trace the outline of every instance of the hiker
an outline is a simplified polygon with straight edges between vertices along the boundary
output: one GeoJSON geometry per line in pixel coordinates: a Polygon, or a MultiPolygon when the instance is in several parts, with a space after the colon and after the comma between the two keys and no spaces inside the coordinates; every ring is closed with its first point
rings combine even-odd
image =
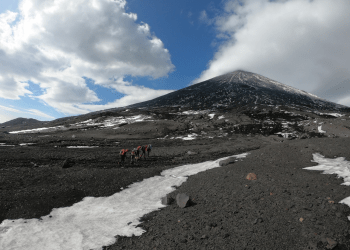
{"type": "Polygon", "coordinates": [[[127,149],[123,149],[120,151],[121,161],[120,163],[123,163],[125,161],[126,155],[129,150],[127,149]]]}
{"type": "Polygon", "coordinates": [[[141,153],[140,157],[141,159],[143,155],[144,159],[147,157],[145,156],[146,154],[145,155],[146,148],[147,147],[143,146],[141,148],[141,153]]]}
{"type": "Polygon", "coordinates": [[[136,156],[139,160],[140,156],[140,151],[142,147],[140,146],[138,146],[136,150],[137,150],[136,152],[136,156]]]}
{"type": "Polygon", "coordinates": [[[150,143],[147,147],[146,145],[146,150],[148,154],[148,158],[151,151],[152,147],[152,146],[150,143]]]}
{"type": "Polygon", "coordinates": [[[133,163],[137,162],[138,157],[137,159],[136,157],[136,154],[137,150],[135,147],[131,152],[131,164],[135,164],[133,163]]]}

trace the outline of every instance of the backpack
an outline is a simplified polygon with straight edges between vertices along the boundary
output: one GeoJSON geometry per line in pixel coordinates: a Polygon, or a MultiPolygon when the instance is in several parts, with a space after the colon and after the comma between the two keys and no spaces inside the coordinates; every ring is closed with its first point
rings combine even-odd
{"type": "Polygon", "coordinates": [[[137,147],[137,151],[141,149],[143,147],[139,146],[137,147]]]}

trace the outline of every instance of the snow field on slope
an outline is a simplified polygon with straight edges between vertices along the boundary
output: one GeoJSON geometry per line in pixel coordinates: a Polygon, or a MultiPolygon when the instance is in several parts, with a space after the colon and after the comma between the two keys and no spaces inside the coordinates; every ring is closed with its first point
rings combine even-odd
{"type": "MultiPolygon", "coordinates": [[[[126,123],[131,124],[131,123],[140,122],[151,119],[153,117],[142,115],[134,115],[136,116],[126,117],[121,116],[119,117],[111,117],[102,121],[98,120],[102,118],[93,119],[95,120],[91,119],[85,121],[72,124],[70,124],[70,127],[80,127],[84,128],[85,127],[98,126],[104,128],[111,127],[126,123]]],[[[66,130],[70,129],[63,126],[57,126],[53,127],[49,127],[39,128],[26,130],[14,131],[8,133],[15,134],[31,133],[42,132],[53,132],[59,130],[66,130]]]]}
{"type": "MultiPolygon", "coordinates": [[[[350,162],[345,160],[345,157],[338,157],[333,159],[331,158],[326,158],[322,155],[318,153],[314,153],[312,162],[316,162],[320,165],[309,167],[304,168],[302,169],[310,170],[314,170],[323,171],[323,174],[337,174],[339,178],[343,178],[345,182],[341,184],[343,185],[350,186],[350,162]]],[[[349,197],[345,198],[338,203],[347,204],[350,208],[350,195],[349,197]]],[[[350,216],[348,216],[349,221],[350,220],[350,216]]]]}
{"type": "MultiPolygon", "coordinates": [[[[32,219],[4,220],[0,225],[0,249],[15,250],[36,250],[40,249],[51,250],[79,250],[102,249],[102,246],[114,244],[116,235],[126,236],[130,236],[134,235],[139,236],[146,231],[141,228],[136,226],[140,224],[139,219],[146,214],[166,206],[161,204],[161,198],[173,191],[191,176],[203,171],[220,167],[219,162],[230,157],[225,157],[214,161],[208,161],[201,163],[185,165],[163,171],[160,176],[155,176],[133,184],[122,191],[108,197],[86,197],[80,202],[76,203],[70,207],[57,208],[53,209],[51,213],[38,219],[32,219]]],[[[248,153],[231,156],[240,159],[246,157],[248,153]]]]}

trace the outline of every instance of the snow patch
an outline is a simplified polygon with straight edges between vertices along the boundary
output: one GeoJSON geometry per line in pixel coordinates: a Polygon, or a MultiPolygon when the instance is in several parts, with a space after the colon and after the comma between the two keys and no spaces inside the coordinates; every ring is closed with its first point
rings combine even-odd
{"type": "Polygon", "coordinates": [[[318,127],[318,132],[321,133],[325,133],[327,132],[322,130],[322,125],[321,125],[319,126],[318,127]]]}
{"type": "MultiPolygon", "coordinates": [[[[338,157],[333,159],[329,158],[324,158],[326,157],[318,153],[314,153],[312,162],[316,162],[320,165],[309,167],[304,168],[302,169],[310,170],[314,170],[323,171],[323,174],[337,174],[339,178],[343,178],[344,179],[344,183],[340,184],[343,185],[350,186],[350,162],[345,160],[345,157],[338,157]]],[[[350,196],[338,202],[340,203],[348,205],[350,208],[350,196]]],[[[348,216],[349,221],[350,220],[350,216],[348,216]]]]}
{"type": "Polygon", "coordinates": [[[99,146],[97,146],[67,146],[67,148],[95,148],[99,146]]]}
{"type": "Polygon", "coordinates": [[[216,114],[209,114],[207,115],[211,118],[209,119],[213,119],[215,115],[216,114]]]}
{"type": "MultiPolygon", "coordinates": [[[[128,236],[140,236],[146,231],[140,227],[137,227],[140,223],[139,219],[146,214],[164,207],[161,203],[161,198],[173,191],[179,186],[186,181],[189,176],[211,169],[220,167],[219,162],[230,157],[225,157],[214,161],[208,161],[201,163],[186,165],[163,171],[160,176],[155,176],[133,184],[127,188],[109,197],[86,197],[81,201],[69,207],[55,208],[50,214],[39,219],[30,219],[4,220],[0,225],[0,249],[23,250],[21,249],[32,250],[44,249],[77,250],[102,249],[102,246],[110,245],[116,242],[115,235],[128,236]]],[[[248,153],[231,156],[240,159],[246,157],[248,153]]]]}
{"type": "Polygon", "coordinates": [[[22,143],[18,145],[22,146],[26,146],[36,144],[34,143],[22,143]]]}

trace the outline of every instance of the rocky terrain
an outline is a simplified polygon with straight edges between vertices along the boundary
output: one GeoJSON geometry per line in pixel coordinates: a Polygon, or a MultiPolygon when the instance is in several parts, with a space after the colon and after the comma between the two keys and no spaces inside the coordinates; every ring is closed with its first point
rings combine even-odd
{"type": "Polygon", "coordinates": [[[128,109],[94,118],[86,122],[79,118],[55,126],[49,123],[48,130],[36,130],[21,132],[3,129],[0,138],[1,183],[0,188],[0,219],[37,218],[49,214],[53,208],[69,206],[88,196],[99,197],[111,195],[133,183],[158,174],[163,170],[188,163],[201,162],[250,151],[248,159],[193,176],[175,192],[169,195],[173,197],[180,192],[188,193],[195,205],[181,209],[174,203],[163,209],[145,216],[142,226],[147,232],[140,237],[118,238],[117,243],[105,249],[287,249],[326,249],[328,243],[327,238],[337,242],[335,249],[350,249],[348,221],[349,207],[336,203],[350,195],[347,186],[340,186],[341,180],[332,176],[306,171],[301,168],[313,165],[312,154],[318,152],[328,157],[341,156],[348,158],[348,151],[350,119],[348,113],[323,113],[279,106],[261,106],[251,109],[232,109],[192,110],[184,108],[128,109]],[[135,164],[119,165],[119,150],[124,149],[152,143],[153,149],[150,157],[135,164]],[[257,181],[249,181],[244,178],[250,171],[257,175],[257,181]],[[300,222],[300,217],[306,221],[300,222]]]}
{"type": "MultiPolygon", "coordinates": [[[[208,107],[190,107],[185,105],[135,106],[102,111],[74,117],[67,117],[40,124],[27,123],[1,124],[0,129],[0,221],[8,220],[38,218],[49,214],[55,208],[72,206],[86,197],[106,197],[124,190],[131,184],[159,174],[164,170],[191,163],[197,163],[249,152],[246,158],[232,161],[226,165],[190,176],[186,182],[169,195],[173,201],[163,209],[146,214],[140,225],[146,232],[140,236],[126,237],[116,235],[116,242],[102,249],[350,249],[349,207],[339,202],[350,195],[348,186],[340,184],[344,181],[335,175],[322,174],[318,171],[310,171],[303,168],[317,165],[313,154],[318,153],[328,158],[350,157],[348,146],[350,142],[350,114],[346,107],[326,102],[295,90],[287,89],[294,97],[294,102],[289,105],[281,105],[277,99],[270,98],[271,102],[234,105],[212,105],[208,107]],[[128,161],[120,165],[119,151],[124,148],[130,149],[145,144],[153,144],[151,156],[132,164],[128,161]],[[181,192],[190,196],[190,203],[184,208],[179,207],[174,200],[181,192]],[[252,172],[257,180],[249,180],[245,177],[252,172]]],[[[256,75],[242,74],[231,75],[231,79],[260,79],[256,75]]],[[[271,93],[282,86],[265,79],[266,85],[271,93]]],[[[5,229],[0,227],[0,240],[5,229]]]]}

